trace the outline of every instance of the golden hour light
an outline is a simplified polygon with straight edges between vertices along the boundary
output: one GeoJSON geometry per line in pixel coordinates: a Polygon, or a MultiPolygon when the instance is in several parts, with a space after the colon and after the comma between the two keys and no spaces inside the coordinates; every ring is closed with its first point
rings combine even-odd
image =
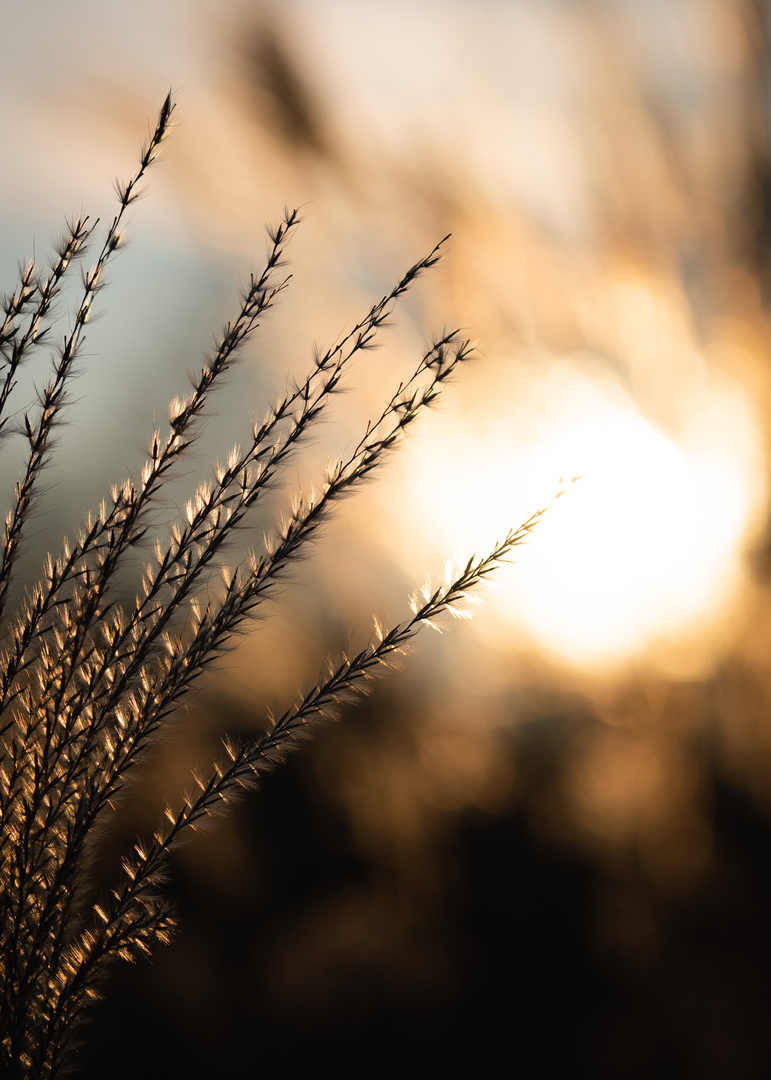
{"type": "Polygon", "coordinates": [[[683,418],[678,437],[665,433],[641,414],[629,392],[592,357],[548,361],[527,387],[512,388],[510,412],[486,429],[443,415],[438,436],[415,447],[406,468],[416,532],[442,548],[461,542],[462,551],[474,551],[500,533],[512,515],[519,518],[548,501],[566,480],[570,490],[553,502],[515,567],[487,597],[496,616],[478,620],[478,632],[499,645],[513,634],[571,664],[599,668],[645,658],[672,674],[691,674],[710,658],[724,622],[738,599],[743,584],[742,556],[766,497],[757,480],[761,450],[759,426],[746,397],[736,382],[715,377],[699,391],[692,414],[683,418]]]}
{"type": "Polygon", "coordinates": [[[208,1080],[258,1077],[490,1077],[771,1078],[771,873],[771,4],[758,0],[194,0],[75,3],[9,4],[3,20],[4,161],[0,219],[0,873],[0,1079],[5,1080],[208,1080]]]}

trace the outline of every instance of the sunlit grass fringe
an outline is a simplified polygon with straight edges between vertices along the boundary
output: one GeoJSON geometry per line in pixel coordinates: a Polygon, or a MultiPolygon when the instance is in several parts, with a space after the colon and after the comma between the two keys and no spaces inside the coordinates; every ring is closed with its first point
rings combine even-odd
{"type": "Polygon", "coordinates": [[[26,444],[26,462],[7,516],[0,560],[0,612],[4,641],[0,675],[0,876],[1,1075],[7,1079],[61,1076],[72,1061],[73,1037],[107,967],[118,958],[131,959],[168,938],[175,919],[159,887],[169,851],[185,831],[250,786],[320,719],[331,716],[421,628],[458,604],[521,542],[542,515],[540,510],[494,548],[412,602],[412,618],[386,631],[378,626],[375,641],[355,656],[342,656],[285,714],[270,718],[267,734],[224,743],[222,756],[177,807],[169,806],[156,834],[135,847],[111,893],[95,902],[83,886],[90,836],[149,744],[209,663],[226,649],[316,535],[336,502],[377,468],[405,431],[471,354],[470,344],[455,329],[436,340],[347,458],[331,466],[317,496],[299,497],[262,552],[225,574],[219,599],[199,600],[225,546],[337,391],[351,357],[369,348],[398,300],[440,257],[443,240],[326,353],[316,353],[309,375],[252,425],[251,442],[214,468],[214,481],[202,485],[164,544],[158,540],[134,605],[122,610],[110,600],[116,574],[149,528],[148,514],[179,458],[191,445],[211,394],[286,284],[284,253],[300,219],[294,209],[272,231],[264,270],[241,294],[239,310],[192,381],[192,392],[171,402],[168,433],[154,432],[140,476],[115,487],[75,540],[47,559],[41,578],[14,614],[5,614],[19,549],[68,394],[92,304],[104,283],[106,265],[121,245],[122,220],[171,127],[174,105],[168,97],[132,180],[117,185],[118,209],[92,268],[81,273],[81,293],[68,336],[54,343],[52,321],[57,294],[94,237],[87,217],[69,223],[44,276],[32,262],[21,268],[14,292],[3,301],[4,320],[0,329],[0,433],[14,432],[7,409],[19,367],[45,345],[53,349],[53,373],[14,429],[26,444]]]}

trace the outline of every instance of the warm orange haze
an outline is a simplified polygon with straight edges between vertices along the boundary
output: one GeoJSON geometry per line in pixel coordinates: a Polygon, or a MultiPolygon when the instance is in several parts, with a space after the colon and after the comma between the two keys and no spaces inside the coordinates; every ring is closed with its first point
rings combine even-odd
{"type": "MultiPolygon", "coordinates": [[[[180,850],[173,874],[184,916],[179,940],[115,983],[83,1059],[83,1076],[98,1076],[129,1014],[160,1044],[156,1073],[184,1066],[187,1075],[250,1076],[243,1031],[262,1021],[289,1049],[265,1048],[261,1066],[280,1077],[327,1059],[352,1075],[390,1075],[403,1054],[419,1075],[488,1066],[505,1032],[542,1076],[766,1076],[771,1044],[758,1017],[771,1003],[768,860],[771,771],[768,434],[771,419],[769,25],[760,1],[407,0],[136,4],[129,16],[85,0],[10,15],[8,69],[0,75],[7,112],[0,265],[8,289],[19,260],[44,249],[68,212],[111,218],[110,181],[130,174],[132,148],[172,84],[179,121],[132,219],[87,333],[90,360],[60,444],[65,455],[25,564],[34,576],[45,549],[73,531],[108,483],[139,467],[139,448],[165,413],[265,249],[263,224],[300,205],[304,222],[287,253],[292,282],[248,349],[171,501],[181,508],[210,462],[246,436],[250,417],[304,376],[314,342],[324,349],[448,232],[446,257],[399,307],[377,350],[359,358],[331,417],[285,471],[286,491],[320,484],[325,462],[347,454],[436,330],[460,324],[479,352],[374,481],[346,501],[270,616],[227,655],[143,773],[136,804],[119,810],[116,836],[152,830],[163,792],[181,790],[224,730],[253,727],[315,676],[327,653],[364,645],[376,614],[388,625],[408,616],[407,594],[492,545],[537,508],[552,503],[528,542],[470,606],[474,618],[424,633],[391,679],[278,773],[234,817],[180,850]]],[[[243,534],[254,547],[290,503],[279,494],[243,534]]],[[[2,482],[10,491],[19,463],[3,459],[2,482]]],[[[125,1076],[139,1068],[140,1051],[126,1051],[125,1076]]]]}
{"type": "MultiPolygon", "coordinates": [[[[396,511],[381,492],[372,498],[411,535],[426,538],[423,565],[490,539],[528,508],[549,499],[563,475],[587,474],[583,492],[559,509],[570,524],[547,527],[533,573],[523,574],[504,606],[519,637],[579,665],[626,662],[660,636],[676,649],[693,624],[723,618],[743,586],[742,556],[764,521],[761,361],[746,338],[759,328],[743,318],[752,302],[728,219],[742,196],[741,169],[750,170],[752,124],[752,50],[739,6],[678,4],[663,57],[649,55],[655,15],[578,7],[492,4],[472,33],[462,71],[448,78],[453,50],[460,48],[461,4],[398,5],[397,19],[344,4],[289,4],[283,17],[257,6],[219,25],[219,44],[203,66],[201,51],[210,16],[204,3],[190,11],[188,36],[171,46],[169,63],[202,67],[161,186],[140,228],[170,231],[170,246],[199,234],[233,270],[251,257],[261,223],[276,203],[301,194],[313,239],[320,247],[345,237],[335,273],[319,268],[315,248],[294,253],[316,281],[299,280],[333,333],[340,328],[329,308],[394,263],[403,249],[413,258],[447,225],[453,230],[452,263],[433,284],[437,311],[456,311],[479,341],[481,368],[400,466],[396,511]],[[680,143],[657,126],[644,102],[651,91],[688,132],[680,143]],[[367,214],[386,239],[358,255],[367,214]],[[429,29],[440,44],[431,58],[409,64],[429,29]],[[689,101],[666,66],[668,49],[679,58],[689,101]],[[501,53],[495,79],[484,60],[489,48],[501,53]],[[240,35],[245,56],[228,61],[240,35]],[[718,116],[707,111],[713,97],[722,101],[718,116]],[[699,49],[687,47],[697,29],[699,49]]],[[[56,163],[59,187],[13,174],[8,180],[38,199],[17,211],[14,234],[43,201],[51,221],[71,188],[104,203],[101,178],[145,100],[119,98],[119,84],[95,57],[89,77],[102,80],[86,117],[75,110],[88,82],[71,79],[72,109],[55,116],[44,94],[34,109],[54,140],[27,135],[45,173],[56,163]]],[[[172,313],[182,282],[166,271],[163,286],[172,313]]],[[[18,116],[14,137],[22,140],[29,121],[18,116]]],[[[403,570],[414,574],[414,552],[406,553],[403,570]]],[[[8,240],[6,266],[18,257],[8,240]]]]}

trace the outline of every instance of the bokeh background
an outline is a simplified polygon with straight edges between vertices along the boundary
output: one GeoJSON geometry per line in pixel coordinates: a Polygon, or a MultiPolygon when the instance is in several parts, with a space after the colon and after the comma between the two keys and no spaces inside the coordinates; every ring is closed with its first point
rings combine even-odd
{"type": "MultiPolygon", "coordinates": [[[[19,259],[44,256],[67,213],[111,218],[111,180],[132,173],[135,149],[171,86],[178,102],[177,127],[133,216],[88,337],[78,394],[25,561],[29,574],[114,481],[140,465],[145,440],[235,304],[237,285],[261,262],[265,222],[300,204],[305,221],[291,248],[293,282],[218,401],[210,429],[159,516],[159,529],[289,377],[305,374],[314,340],[326,347],[444,235],[453,233],[447,260],[403,301],[379,351],[360,361],[332,419],[286,475],[287,494],[318,479],[415,363],[431,333],[456,322],[477,341],[480,355],[373,484],[348,501],[266,618],[214,672],[111,825],[116,845],[147,827],[226,731],[258,726],[319,671],[325,654],[368,639],[373,612],[388,624],[406,616],[406,596],[448,558],[484,550],[557,491],[562,477],[580,476],[466,623],[421,636],[397,674],[325,730],[230,815],[179,851],[168,883],[180,902],[181,933],[149,962],[116,972],[86,1034],[80,1076],[287,1077],[326,1067],[346,1076],[765,1077],[771,1073],[771,742],[769,468],[771,24],[766,0],[135,0],[132,6],[44,1],[4,6],[0,103],[3,125],[0,270],[10,291],[19,259]]],[[[279,494],[246,541],[256,543],[289,496],[279,494]]],[[[8,491],[16,468],[10,443],[2,467],[8,491]]]]}

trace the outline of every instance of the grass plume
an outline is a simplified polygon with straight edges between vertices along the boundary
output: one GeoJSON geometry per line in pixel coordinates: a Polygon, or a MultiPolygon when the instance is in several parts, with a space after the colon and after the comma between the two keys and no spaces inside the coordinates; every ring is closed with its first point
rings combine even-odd
{"type": "Polygon", "coordinates": [[[298,496],[263,548],[225,574],[220,593],[206,589],[226,547],[330,404],[355,356],[370,348],[398,300],[440,259],[444,240],[415,264],[339,341],[314,356],[307,376],[252,423],[251,439],[215,468],[213,481],[202,485],[164,541],[156,540],[135,602],[120,607],[114,599],[117,576],[150,529],[151,512],[179,462],[195,441],[213,391],[225,378],[290,278],[284,272],[286,248],[300,224],[297,210],[288,210],[270,234],[264,269],[243,290],[235,313],[193,376],[189,392],[170,403],[168,430],[152,433],[140,475],[115,486],[72,541],[47,557],[41,576],[15,611],[7,611],[20,547],[64,411],[92,307],[105,283],[105,269],[120,248],[123,219],[172,125],[174,104],[168,96],[132,179],[116,187],[119,207],[90,268],[81,272],[81,289],[68,334],[54,342],[52,313],[62,284],[89,252],[97,229],[84,216],[68,224],[45,274],[32,262],[21,267],[13,291],[3,300],[0,330],[0,434],[24,439],[26,460],[7,515],[0,553],[0,872],[0,1074],[10,1080],[56,1077],[66,1073],[88,1004],[112,962],[133,958],[169,938],[175,914],[159,887],[170,851],[184,832],[227,804],[282,758],[319,720],[331,717],[425,625],[452,610],[509,555],[542,516],[540,510],[482,558],[473,558],[439,587],[413,599],[411,617],[390,629],[380,629],[367,649],[330,661],[326,673],[260,735],[224,741],[221,754],[178,805],[169,805],[155,833],[137,844],[108,895],[94,898],[84,884],[91,836],[151,743],[205,671],[234,641],[309,547],[340,500],[371,475],[472,353],[470,342],[454,329],[436,339],[345,459],[332,463],[317,495],[298,496]],[[53,350],[52,372],[14,430],[8,408],[19,369],[44,348],[53,350]]]}

